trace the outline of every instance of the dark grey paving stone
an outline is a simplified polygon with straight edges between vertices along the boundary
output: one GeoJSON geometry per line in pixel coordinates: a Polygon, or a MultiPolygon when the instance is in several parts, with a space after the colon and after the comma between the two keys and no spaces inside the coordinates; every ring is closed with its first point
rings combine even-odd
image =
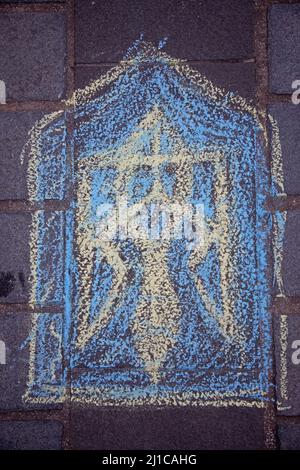
{"type": "Polygon", "coordinates": [[[295,315],[289,315],[287,316],[276,316],[274,319],[275,355],[276,361],[276,378],[277,400],[277,405],[278,413],[282,415],[296,416],[300,414],[300,364],[296,364],[300,359],[300,317],[295,315]],[[284,330],[286,324],[287,326],[287,343],[284,347],[284,330]]]}
{"type": "Polygon", "coordinates": [[[196,69],[208,79],[212,81],[215,86],[222,88],[227,92],[230,91],[248,99],[253,99],[255,95],[256,78],[255,75],[255,64],[251,62],[244,62],[240,63],[213,63],[191,64],[191,67],[196,69]]]}
{"type": "Polygon", "coordinates": [[[20,157],[22,149],[28,139],[28,133],[36,121],[42,117],[42,113],[32,112],[28,112],[10,113],[4,112],[0,114],[0,199],[26,199],[28,194],[27,191],[26,174],[27,170],[27,163],[25,160],[22,164],[20,157]]]}
{"type": "Polygon", "coordinates": [[[2,421],[0,424],[0,450],[57,450],[61,449],[63,427],[61,423],[53,421],[2,421]]]}
{"type": "Polygon", "coordinates": [[[86,1],[76,0],[76,61],[83,63],[94,62],[98,63],[119,61],[134,41],[144,34],[144,39],[158,44],[161,39],[167,37],[168,41],[165,50],[173,56],[188,59],[216,59],[247,58],[253,56],[253,23],[254,5],[252,0],[216,0],[212,2],[193,0],[176,1],[172,0],[158,0],[150,2],[146,0],[130,0],[125,2],[121,0],[102,0],[98,2],[91,0],[86,1]]]}
{"type": "Polygon", "coordinates": [[[280,449],[283,450],[300,450],[300,424],[281,424],[280,426],[279,424],[278,434],[280,442],[280,449]]]}
{"type": "Polygon", "coordinates": [[[18,313],[11,313],[5,314],[1,313],[0,330],[0,340],[5,343],[6,357],[6,364],[0,364],[0,410],[16,410],[26,408],[22,400],[23,393],[25,393],[29,370],[29,350],[25,343],[30,333],[30,326],[31,322],[30,315],[22,312],[18,313]]]}
{"type": "MultiPolygon", "coordinates": [[[[32,399],[32,390],[38,391],[41,397],[46,386],[50,391],[50,385],[53,381],[53,365],[55,360],[57,384],[61,377],[61,351],[53,347],[53,342],[48,338],[47,346],[53,354],[51,355],[48,351],[47,361],[43,361],[45,348],[44,345],[45,338],[43,338],[37,333],[36,339],[35,363],[31,363],[30,350],[30,342],[32,339],[32,317],[29,313],[21,312],[16,313],[0,313],[0,340],[5,344],[5,360],[0,360],[0,410],[10,411],[36,409],[51,409],[55,408],[60,409],[63,405],[58,401],[53,403],[41,402],[32,399]],[[29,375],[31,371],[32,375],[33,386],[29,392],[29,375]],[[29,394],[30,400],[25,398],[29,394]],[[52,366],[49,365],[53,359],[52,366]]],[[[42,327],[48,324],[48,333],[53,326],[60,324],[61,314],[47,313],[40,313],[35,316],[38,324],[42,327]]]]}
{"type": "Polygon", "coordinates": [[[80,89],[84,88],[90,84],[93,81],[99,78],[104,75],[109,71],[111,67],[109,66],[99,65],[101,66],[86,66],[80,67],[80,66],[75,68],[75,87],[76,89],[80,89]]]}
{"type": "Polygon", "coordinates": [[[0,80],[4,80],[6,85],[7,101],[42,100],[58,100],[64,96],[65,86],[65,71],[66,37],[65,17],[63,13],[34,13],[30,12],[22,13],[2,13],[0,17],[0,80]]]}
{"type": "Polygon", "coordinates": [[[283,263],[282,267],[284,290],[285,294],[289,296],[300,296],[300,272],[299,268],[300,264],[300,252],[299,248],[300,244],[300,213],[299,209],[294,211],[289,211],[287,215],[287,221],[285,233],[283,253],[283,263]]]}
{"type": "MultiPolygon", "coordinates": [[[[198,71],[217,86],[224,89],[238,94],[249,99],[253,99],[255,94],[255,86],[256,82],[255,77],[255,65],[251,62],[245,63],[204,63],[198,64],[190,63],[190,67],[198,71]]],[[[107,66],[80,66],[76,68],[75,78],[76,88],[83,88],[88,85],[91,81],[96,79],[105,74],[111,68],[107,66]]]]}
{"type": "Polygon", "coordinates": [[[279,93],[288,94],[292,93],[292,82],[300,78],[300,63],[299,59],[300,53],[300,4],[294,5],[289,5],[274,5],[269,8],[269,64],[270,62],[269,87],[270,91],[274,93],[279,93]]]}
{"type": "Polygon", "coordinates": [[[0,249],[0,302],[24,302],[28,301],[28,296],[29,256],[29,227],[31,222],[31,218],[30,214],[2,214],[0,216],[0,238],[1,242],[0,249]]]}
{"type": "Polygon", "coordinates": [[[279,127],[283,161],[284,183],[284,188],[286,193],[291,195],[300,194],[300,142],[299,138],[300,130],[300,107],[292,104],[285,104],[281,103],[270,106],[269,111],[272,116],[276,119],[279,127]]]}
{"type": "MultiPolygon", "coordinates": [[[[2,214],[0,216],[0,302],[7,303],[21,303],[29,301],[30,287],[29,283],[30,267],[30,230],[32,218],[31,214],[2,214]]],[[[39,211],[37,216],[38,226],[40,227],[39,248],[36,254],[36,273],[37,285],[35,291],[35,302],[39,305],[60,305],[63,300],[64,284],[63,280],[64,226],[64,213],[59,211],[55,212],[47,212],[39,211]]]]}
{"type": "Polygon", "coordinates": [[[258,409],[236,408],[187,408],[183,407],[159,409],[109,409],[76,407],[72,410],[71,427],[71,444],[73,449],[111,449],[130,450],[139,449],[150,450],[229,449],[264,449],[263,411],[258,409]]]}

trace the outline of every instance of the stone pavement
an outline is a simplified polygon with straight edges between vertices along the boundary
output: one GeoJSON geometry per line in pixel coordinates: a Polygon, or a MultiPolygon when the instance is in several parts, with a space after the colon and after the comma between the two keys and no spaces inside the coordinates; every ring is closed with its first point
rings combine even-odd
{"type": "Polygon", "coordinates": [[[0,364],[0,449],[262,449],[267,448],[300,449],[300,398],[299,365],[295,353],[296,341],[300,339],[300,165],[299,154],[300,106],[292,103],[292,82],[300,79],[300,3],[296,1],[260,0],[154,0],[131,0],[126,3],[122,0],[0,1],[0,79],[6,83],[7,101],[0,108],[0,338],[5,345],[5,364],[0,364]],[[62,109],[60,100],[70,97],[76,88],[82,88],[120,61],[126,51],[142,32],[147,40],[157,43],[163,38],[168,38],[165,49],[171,56],[183,59],[218,86],[253,100],[259,110],[270,112],[278,122],[282,147],[285,196],[271,200],[268,209],[288,214],[283,254],[283,281],[285,297],[280,297],[274,288],[272,306],[274,330],[274,367],[271,379],[276,381],[275,401],[265,409],[230,407],[226,408],[204,407],[195,408],[131,409],[90,408],[72,405],[67,399],[64,404],[26,404],[22,399],[26,386],[29,358],[28,338],[32,312],[58,316],[63,309],[57,298],[42,307],[29,305],[29,229],[32,217],[38,209],[59,211],[61,201],[48,201],[38,207],[29,202],[26,179],[26,162],[20,162],[20,154],[32,125],[46,113],[62,109]]]}

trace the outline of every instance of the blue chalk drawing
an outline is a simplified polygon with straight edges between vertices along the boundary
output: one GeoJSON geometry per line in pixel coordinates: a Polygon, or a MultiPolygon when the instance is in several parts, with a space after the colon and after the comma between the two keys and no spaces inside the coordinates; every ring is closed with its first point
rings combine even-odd
{"type": "Polygon", "coordinates": [[[34,314],[30,371],[25,400],[35,402],[57,402],[70,398],[75,401],[105,405],[196,405],[200,404],[262,406],[269,398],[270,343],[268,248],[271,226],[270,214],[265,210],[266,199],[270,192],[269,176],[265,160],[263,131],[256,111],[239,97],[219,90],[181,61],[174,60],[162,51],[164,40],[156,47],[140,39],[132,46],[119,66],[74,95],[66,104],[65,109],[47,117],[33,129],[23,155],[29,159],[28,188],[33,201],[70,198],[70,206],[66,211],[40,212],[33,219],[31,244],[32,268],[32,303],[40,305],[65,305],[61,314],[34,314]],[[203,205],[207,227],[207,243],[191,250],[182,239],[148,241],[116,236],[113,240],[99,241],[94,233],[101,203],[116,207],[124,196],[131,208],[142,202],[155,203],[161,197],[164,203],[203,205]],[[68,134],[68,124],[72,120],[75,132],[68,134]]]}

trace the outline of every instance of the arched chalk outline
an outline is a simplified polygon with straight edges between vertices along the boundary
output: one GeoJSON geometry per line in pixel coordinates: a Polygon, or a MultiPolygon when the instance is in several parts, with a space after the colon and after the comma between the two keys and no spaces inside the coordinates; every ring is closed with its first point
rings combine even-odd
{"type": "MultiPolygon", "coordinates": [[[[73,98],[64,103],[71,109],[90,104],[93,108],[93,99],[98,92],[105,86],[111,83],[133,66],[141,60],[145,62],[149,61],[149,68],[154,60],[157,60],[173,69],[180,75],[199,88],[201,96],[212,100],[212,103],[216,106],[231,108],[248,116],[252,114],[255,124],[260,131],[264,131],[264,127],[260,121],[266,118],[259,113],[250,105],[241,98],[235,95],[225,93],[215,87],[208,81],[185,65],[183,61],[177,61],[169,57],[156,49],[151,45],[144,43],[140,43],[140,49],[136,56],[131,51],[120,65],[109,72],[104,77],[97,80],[83,90],[76,91],[73,98]]],[[[39,197],[36,177],[38,172],[37,167],[40,158],[44,158],[39,140],[42,135],[44,130],[49,124],[62,116],[62,112],[58,112],[47,117],[36,126],[32,132],[32,139],[29,145],[29,152],[31,156],[29,167],[29,193],[34,201],[39,197]]],[[[275,161],[275,171],[273,175],[274,187],[277,185],[281,186],[280,180],[282,171],[279,151],[276,146],[275,161]]],[[[32,244],[32,249],[33,269],[32,276],[34,280],[32,294],[32,303],[35,303],[36,282],[38,274],[34,266],[36,255],[36,242],[33,237],[32,244]]],[[[214,393],[203,393],[196,397],[196,404],[204,400],[208,405],[214,398],[214,393]]],[[[79,391],[78,399],[84,401],[91,401],[99,404],[99,397],[95,396],[89,398],[81,396],[79,391]]],[[[227,404],[235,400],[232,398],[234,394],[228,393],[227,398],[227,404]]],[[[177,399],[184,403],[190,399],[183,396],[177,399]]],[[[234,403],[246,403],[241,397],[234,403]]],[[[136,404],[143,404],[142,400],[134,399],[136,404]]],[[[281,238],[275,248],[280,251],[280,246],[281,238]]],[[[221,399],[217,398],[215,405],[222,403],[221,399]]],[[[258,407],[257,399],[253,403],[258,407]]],[[[85,195],[84,186],[81,194],[85,195]]],[[[135,45],[132,50],[134,51],[135,45]]]]}

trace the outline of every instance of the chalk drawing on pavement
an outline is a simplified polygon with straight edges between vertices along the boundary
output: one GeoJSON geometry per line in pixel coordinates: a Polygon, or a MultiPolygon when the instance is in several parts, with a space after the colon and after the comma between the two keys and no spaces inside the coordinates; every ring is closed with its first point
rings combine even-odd
{"type": "MultiPolygon", "coordinates": [[[[269,119],[237,95],[220,90],[181,60],[173,59],[159,48],[140,39],[134,43],[120,64],[63,103],[62,110],[46,116],[36,124],[22,153],[22,159],[28,161],[28,190],[31,201],[66,200],[69,207],[55,212],[39,210],[33,215],[31,231],[31,304],[37,306],[62,305],[61,313],[36,313],[32,315],[31,347],[28,387],[24,400],[32,403],[59,402],[67,399],[99,405],[169,405],[264,406],[270,397],[271,337],[269,306],[270,297],[269,252],[272,217],[265,207],[267,196],[283,192],[280,143],[275,121],[270,117],[273,131],[273,168],[270,176],[265,159],[266,133],[263,121],[269,119]],[[203,207],[206,230],[204,240],[191,246],[182,237],[122,237],[117,229],[111,240],[98,237],[99,206],[119,207],[125,201],[132,213],[142,204],[151,208],[154,204],[203,207]]],[[[272,223],[277,227],[274,242],[275,280],[282,293],[281,258],[285,219],[275,213],[272,223]]],[[[142,231],[147,231],[147,212],[142,231]]]]}

